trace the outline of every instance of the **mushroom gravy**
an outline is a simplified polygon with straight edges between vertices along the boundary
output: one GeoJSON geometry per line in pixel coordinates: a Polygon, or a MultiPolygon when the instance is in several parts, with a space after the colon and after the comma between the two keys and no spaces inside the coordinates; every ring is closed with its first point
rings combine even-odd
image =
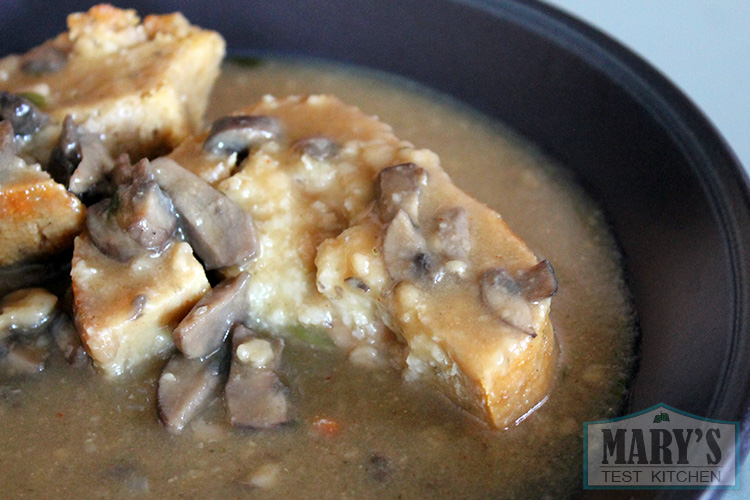
{"type": "Polygon", "coordinates": [[[275,59],[250,68],[226,63],[209,106],[209,122],[266,95],[331,93],[392,125],[397,136],[435,151],[457,186],[494,208],[536,254],[554,263],[559,286],[550,312],[560,352],[552,388],[543,405],[516,425],[498,432],[460,410],[435,391],[416,382],[404,382],[397,372],[386,369],[362,369],[332,348],[288,339],[281,372],[291,391],[295,422],[274,430],[238,431],[226,425],[223,404],[217,400],[178,436],[169,435],[158,421],[156,409],[157,369],[109,381],[93,371],[70,368],[54,355],[44,372],[22,378],[0,377],[0,487],[7,498],[245,498],[536,498],[565,496],[580,486],[583,422],[610,417],[619,409],[632,362],[635,327],[616,247],[601,214],[564,173],[495,123],[444,97],[391,77],[329,65],[275,59]]]}

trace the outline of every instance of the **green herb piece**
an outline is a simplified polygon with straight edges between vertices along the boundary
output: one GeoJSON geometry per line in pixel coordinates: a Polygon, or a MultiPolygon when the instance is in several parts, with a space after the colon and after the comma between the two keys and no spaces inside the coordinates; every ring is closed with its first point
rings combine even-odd
{"type": "Polygon", "coordinates": [[[230,61],[235,64],[248,68],[255,68],[261,65],[264,61],[260,58],[249,56],[235,56],[230,58],[230,61]]]}
{"type": "Polygon", "coordinates": [[[332,347],[333,343],[324,328],[308,327],[299,324],[289,328],[290,335],[309,344],[321,347],[332,347]]]}
{"type": "Polygon", "coordinates": [[[46,100],[44,96],[36,92],[23,92],[19,94],[22,97],[27,99],[38,108],[44,108],[46,105],[46,100]]]}
{"type": "Polygon", "coordinates": [[[107,213],[107,217],[110,218],[116,217],[118,210],[120,206],[120,197],[116,191],[111,198],[107,213]]]}

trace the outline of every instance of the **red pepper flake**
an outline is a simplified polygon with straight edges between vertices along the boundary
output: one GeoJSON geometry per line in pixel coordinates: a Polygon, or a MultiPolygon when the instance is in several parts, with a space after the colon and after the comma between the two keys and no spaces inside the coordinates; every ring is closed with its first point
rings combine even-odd
{"type": "Polygon", "coordinates": [[[337,436],[340,432],[340,426],[337,421],[326,418],[317,418],[312,424],[313,429],[320,434],[326,436],[337,436]]]}

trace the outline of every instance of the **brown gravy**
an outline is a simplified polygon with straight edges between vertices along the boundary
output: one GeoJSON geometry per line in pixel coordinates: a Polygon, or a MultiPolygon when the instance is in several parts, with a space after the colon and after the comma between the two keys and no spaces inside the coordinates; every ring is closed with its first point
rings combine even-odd
{"type": "Polygon", "coordinates": [[[555,167],[496,123],[452,101],[410,83],[331,65],[275,60],[250,68],[227,64],[214,93],[208,120],[255,101],[264,94],[331,93],[392,125],[397,136],[438,152],[444,167],[460,187],[497,210],[538,255],[553,261],[561,287],[552,305],[552,319],[561,351],[556,382],[545,403],[517,426],[497,432],[459,410],[438,393],[416,384],[406,384],[395,371],[358,369],[333,350],[289,341],[283,371],[296,407],[295,424],[269,431],[235,431],[224,423],[222,403],[218,400],[179,437],[168,434],[158,421],[155,402],[157,370],[109,382],[90,369],[75,370],[56,357],[42,374],[23,378],[0,378],[0,488],[6,498],[412,498],[536,498],[565,496],[581,485],[583,422],[612,417],[620,405],[631,366],[635,328],[618,252],[601,214],[560,168],[555,167]]]}

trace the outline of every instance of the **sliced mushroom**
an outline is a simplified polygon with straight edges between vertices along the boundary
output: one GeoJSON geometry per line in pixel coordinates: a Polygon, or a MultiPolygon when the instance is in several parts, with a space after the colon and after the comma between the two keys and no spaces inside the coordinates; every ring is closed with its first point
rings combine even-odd
{"type": "Polygon", "coordinates": [[[0,179],[2,179],[2,172],[10,168],[13,164],[13,158],[15,157],[17,150],[17,146],[14,137],[13,128],[10,121],[4,120],[0,122],[0,179]]]}
{"type": "Polygon", "coordinates": [[[250,281],[250,275],[243,272],[232,278],[224,280],[203,296],[174,330],[172,334],[176,347],[188,358],[204,357],[219,349],[223,343],[229,331],[234,324],[246,320],[248,316],[249,306],[248,285],[250,281]]]}
{"type": "Polygon", "coordinates": [[[31,375],[43,371],[49,354],[49,345],[46,337],[40,337],[34,342],[29,342],[13,341],[8,344],[8,350],[4,357],[0,358],[0,369],[6,374],[10,376],[25,375],[31,375]]]}
{"type": "Polygon", "coordinates": [[[529,269],[520,271],[514,276],[504,268],[498,267],[485,271],[480,279],[480,285],[482,297],[486,305],[499,317],[507,323],[532,336],[536,335],[532,323],[530,302],[535,302],[550,297],[556,293],[558,285],[551,263],[547,260],[543,260],[529,269]]]}
{"type": "Polygon", "coordinates": [[[222,380],[221,371],[223,352],[217,352],[212,356],[202,359],[188,359],[180,353],[175,353],[164,368],[158,382],[157,398],[160,418],[170,433],[177,434],[181,432],[187,424],[207,406],[213,396],[217,395],[222,380]]]}
{"type": "Polygon", "coordinates": [[[32,74],[43,74],[56,72],[62,69],[65,65],[67,61],[67,53],[59,48],[46,44],[37,47],[25,54],[21,63],[21,72],[32,74]]]}
{"type": "MultiPolygon", "coordinates": [[[[115,160],[111,173],[111,180],[114,186],[127,185],[133,182],[134,166],[133,166],[127,153],[123,153],[115,160]]],[[[144,167],[147,173],[153,176],[153,172],[151,172],[149,164],[147,162],[144,167]]]]}
{"type": "Polygon", "coordinates": [[[328,138],[320,136],[313,136],[296,141],[293,146],[294,149],[315,159],[321,161],[330,159],[335,157],[339,154],[341,147],[338,143],[328,138]]]}
{"type": "Polygon", "coordinates": [[[356,277],[350,277],[343,280],[347,283],[350,287],[358,289],[364,292],[369,292],[371,287],[361,279],[356,277]]]}
{"type": "Polygon", "coordinates": [[[120,227],[116,220],[117,200],[107,198],[93,205],[87,210],[86,225],[87,232],[92,242],[101,252],[110,257],[121,262],[125,262],[146,251],[142,246],[120,227]]]}
{"type": "Polygon", "coordinates": [[[134,321],[138,319],[142,316],[145,309],[148,304],[148,296],[145,294],[139,294],[132,298],[131,305],[131,310],[132,312],[129,321],[134,321]]]}
{"type": "Polygon", "coordinates": [[[241,153],[268,141],[279,140],[283,133],[282,125],[277,119],[267,116],[234,115],[220,118],[213,122],[211,129],[203,147],[206,151],[219,155],[229,155],[233,153],[241,153]]]}
{"type": "Polygon", "coordinates": [[[74,194],[81,195],[92,192],[96,195],[102,192],[106,193],[109,186],[107,176],[111,171],[115,163],[101,139],[93,134],[83,134],[80,139],[81,155],[81,160],[71,177],[70,182],[70,189],[74,194]]]}
{"type": "Polygon", "coordinates": [[[132,179],[130,184],[118,187],[119,206],[116,212],[116,218],[119,226],[145,249],[155,253],[164,250],[172,240],[177,231],[177,216],[173,208],[171,200],[160,188],[147,168],[147,160],[143,160],[133,167],[132,179]]]}
{"type": "Polygon", "coordinates": [[[379,172],[377,183],[377,204],[381,220],[386,223],[391,221],[396,215],[399,210],[404,210],[414,223],[418,223],[419,198],[422,188],[427,182],[427,174],[425,170],[413,163],[406,163],[385,168],[379,172]]]}
{"type": "Polygon", "coordinates": [[[252,217],[226,196],[169,158],[160,158],[150,163],[156,183],[169,195],[178,214],[187,240],[208,270],[240,264],[253,258],[257,250],[256,232],[252,217]]]}
{"type": "Polygon", "coordinates": [[[485,271],[480,278],[480,285],[481,297],[488,308],[500,319],[511,326],[533,337],[537,336],[533,326],[533,320],[531,308],[524,294],[522,286],[517,282],[505,268],[497,267],[485,271]]]}
{"type": "Polygon", "coordinates": [[[552,264],[547,260],[543,260],[536,265],[525,271],[519,276],[518,280],[522,287],[525,298],[530,301],[535,302],[550,297],[556,293],[558,289],[558,282],[552,264]]]}
{"type": "Polygon", "coordinates": [[[0,300],[0,340],[7,337],[12,333],[29,334],[34,335],[47,325],[57,312],[57,307],[58,298],[53,294],[42,288],[28,288],[15,291],[7,295],[0,300]]]}
{"type": "Polygon", "coordinates": [[[67,314],[59,314],[54,320],[50,329],[55,343],[69,364],[76,367],[81,367],[89,365],[89,359],[73,321],[67,314]]]}
{"type": "Polygon", "coordinates": [[[47,115],[40,110],[28,99],[23,96],[3,91],[0,91],[0,119],[10,121],[16,136],[26,136],[31,135],[38,131],[48,120],[47,115]]]}
{"type": "Polygon", "coordinates": [[[383,239],[383,257],[388,274],[394,282],[410,279],[417,279],[426,275],[432,271],[434,266],[431,258],[427,252],[427,244],[405,211],[399,210],[386,229],[383,239]]]}
{"type": "Polygon", "coordinates": [[[243,325],[236,325],[232,331],[233,356],[231,363],[230,374],[225,389],[225,400],[232,425],[259,429],[273,427],[287,422],[291,419],[286,391],[276,372],[280,364],[284,344],[281,339],[261,339],[251,330],[243,325]]]}
{"type": "Polygon", "coordinates": [[[106,147],[99,136],[81,130],[74,122],[71,115],[67,115],[64,119],[61,133],[55,147],[52,151],[46,169],[55,180],[67,186],[69,190],[78,196],[99,197],[111,193],[108,177],[115,164],[106,147]]]}
{"type": "Polygon", "coordinates": [[[447,260],[458,260],[462,261],[467,258],[471,248],[471,242],[469,228],[469,219],[467,211],[462,207],[452,207],[440,211],[436,216],[436,233],[438,237],[440,252],[447,260]]]}
{"type": "Polygon", "coordinates": [[[71,175],[81,161],[80,135],[71,115],[67,115],[63,120],[61,132],[56,145],[51,152],[50,156],[46,169],[54,180],[66,186],[69,186],[71,175]]]}
{"type": "Polygon", "coordinates": [[[158,253],[165,249],[177,232],[177,217],[172,208],[171,201],[161,190],[154,180],[143,173],[132,177],[132,184],[119,187],[113,198],[104,199],[88,208],[86,222],[86,228],[93,243],[103,253],[123,263],[144,252],[158,253]]]}

